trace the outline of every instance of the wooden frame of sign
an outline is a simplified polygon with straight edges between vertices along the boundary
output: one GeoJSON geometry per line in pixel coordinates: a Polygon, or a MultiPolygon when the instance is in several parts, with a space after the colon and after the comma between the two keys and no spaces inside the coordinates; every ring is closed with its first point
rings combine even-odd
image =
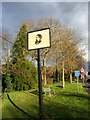
{"type": "Polygon", "coordinates": [[[27,33],[27,49],[30,50],[39,49],[51,47],[51,39],[50,28],[43,28],[45,29],[34,30],[36,31],[31,31],[27,33]],[[38,41],[38,39],[39,39],[39,40],[38,41]]]}

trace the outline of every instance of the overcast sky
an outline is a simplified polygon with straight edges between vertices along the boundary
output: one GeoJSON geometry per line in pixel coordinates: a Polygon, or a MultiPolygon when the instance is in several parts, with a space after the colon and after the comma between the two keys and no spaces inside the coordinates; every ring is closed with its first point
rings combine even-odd
{"type": "Polygon", "coordinates": [[[28,2],[26,1],[31,2],[88,2],[90,0],[2,0],[0,1],[7,2],[28,2]]]}
{"type": "Polygon", "coordinates": [[[81,33],[87,37],[88,29],[88,3],[81,3],[75,2],[77,3],[71,2],[67,2],[63,3],[63,2],[54,3],[50,2],[51,3],[45,2],[33,2],[35,3],[29,2],[15,2],[11,3],[7,2],[8,3],[3,2],[5,3],[2,3],[2,21],[3,29],[12,32],[16,32],[18,28],[24,21],[31,19],[36,19],[44,17],[48,17],[59,18],[62,24],[64,24],[70,27],[78,29],[81,33]]]}
{"type": "MultiPolygon", "coordinates": [[[[81,2],[73,2],[76,0],[71,0],[72,1],[72,2],[67,2],[69,1],[71,1],[69,0],[66,2],[64,2],[66,0],[63,0],[63,2],[59,1],[61,2],[54,2],[55,1],[57,0],[52,0],[53,2],[34,2],[38,0],[33,0],[33,2],[24,2],[26,1],[24,0],[17,0],[20,1],[24,1],[22,2],[12,2],[11,4],[10,0],[9,0],[5,0],[8,1],[9,2],[2,2],[2,26],[4,31],[9,31],[7,32],[15,34],[19,29],[23,22],[25,22],[27,20],[33,19],[35,20],[40,18],[47,17],[58,18],[62,24],[63,24],[72,28],[74,28],[78,30],[82,35],[84,37],[84,41],[83,44],[88,44],[88,0],[77,0],[81,2]]],[[[87,45],[85,45],[86,49],[87,51],[87,45]]],[[[1,15],[0,17],[0,22],[1,20],[1,15]]],[[[13,0],[11,0],[11,1],[15,1],[13,0]]],[[[1,4],[0,6],[1,8],[1,4]]]]}

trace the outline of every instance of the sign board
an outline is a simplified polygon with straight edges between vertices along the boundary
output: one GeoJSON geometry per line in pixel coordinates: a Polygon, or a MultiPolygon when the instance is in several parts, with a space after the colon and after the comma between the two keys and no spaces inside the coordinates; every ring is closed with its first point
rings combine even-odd
{"type": "Polygon", "coordinates": [[[51,46],[50,41],[50,28],[47,28],[43,29],[34,31],[28,32],[27,36],[28,38],[28,50],[37,49],[49,47],[51,46]]]}
{"type": "Polygon", "coordinates": [[[78,70],[75,71],[75,76],[78,77],[80,75],[80,71],[78,70]]]}

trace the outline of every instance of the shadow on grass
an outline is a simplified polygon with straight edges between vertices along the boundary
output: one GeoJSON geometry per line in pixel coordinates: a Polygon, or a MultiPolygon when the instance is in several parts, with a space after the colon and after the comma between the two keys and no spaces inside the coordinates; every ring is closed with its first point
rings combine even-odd
{"type": "Polygon", "coordinates": [[[83,113],[85,112],[81,110],[79,111],[78,112],[76,107],[76,109],[71,107],[67,105],[66,107],[66,105],[53,102],[51,102],[47,100],[45,100],[46,102],[44,104],[44,109],[45,117],[46,115],[48,120],[48,117],[54,119],[69,120],[73,120],[78,118],[82,120],[85,120],[83,119],[87,120],[86,119],[89,120],[89,116],[88,118],[89,114],[87,112],[83,113]]]}
{"type": "MultiPolygon", "coordinates": [[[[47,118],[55,119],[62,118],[60,119],[66,118],[67,119],[68,118],[70,120],[71,117],[71,120],[76,118],[73,117],[75,117],[74,114],[76,114],[76,117],[80,118],[81,115],[81,118],[83,113],[84,114],[83,116],[84,117],[84,115],[85,115],[85,119],[87,117],[87,120],[88,120],[88,114],[89,116],[88,110],[86,110],[79,108],[78,110],[77,106],[75,107],[74,105],[74,107],[70,105],[70,106],[67,104],[62,103],[62,104],[50,101],[51,100],[43,99],[44,103],[44,116],[46,119],[47,120],[49,119],[47,118]]],[[[77,98],[75,97],[83,99],[85,99],[83,98],[88,99],[88,96],[84,95],[80,93],[76,94],[78,93],[73,93],[63,92],[65,93],[60,93],[60,95],[68,97],[73,97],[77,98]]],[[[35,92],[32,93],[35,94],[35,92]]],[[[84,118],[83,117],[82,119],[83,120],[84,118]]]]}
{"type": "MultiPolygon", "coordinates": [[[[60,97],[61,95],[67,97],[71,97],[72,99],[72,96],[74,100],[74,97],[82,101],[84,100],[84,99],[88,101],[87,103],[88,105],[88,110],[87,111],[83,109],[83,111],[82,110],[78,110],[76,107],[76,111],[83,113],[82,112],[90,112],[90,108],[89,110],[90,106],[90,97],[87,95],[85,95],[81,93],[73,93],[63,92],[65,93],[60,93],[60,97]]],[[[59,94],[58,93],[58,95],[59,95],[59,94]]],[[[90,113],[89,113],[89,114],[90,114],[90,113]]]]}
{"type": "Polygon", "coordinates": [[[3,118],[0,120],[39,120],[35,118],[36,119],[28,118],[3,118]]]}
{"type": "MultiPolygon", "coordinates": [[[[25,115],[27,115],[28,118],[17,118],[17,120],[19,120],[20,119],[21,120],[22,119],[23,120],[24,119],[24,120],[35,120],[36,118],[30,115],[20,108],[10,99],[9,94],[7,93],[7,96],[9,100],[13,104],[14,107],[16,107],[17,109],[20,110],[22,113],[24,113],[25,115]]],[[[9,119],[8,118],[6,118],[7,119],[9,120],[9,119],[12,119],[12,118],[9,118],[9,119]]],[[[3,118],[4,120],[5,118],[3,118]]],[[[16,117],[15,120],[16,120],[16,117]]],[[[13,118],[14,119],[14,118],[13,118]]]]}
{"type": "MultiPolygon", "coordinates": [[[[63,104],[58,104],[60,103],[53,102],[49,100],[44,99],[44,102],[43,107],[44,113],[43,120],[55,120],[59,119],[64,120],[77,120],[79,118],[81,120],[89,120],[88,115],[88,113],[84,113],[84,111],[80,110],[82,112],[78,112],[77,109],[74,108],[74,109],[67,105],[67,106],[63,104]]],[[[18,107],[10,98],[9,94],[7,94],[7,96],[10,102],[18,109],[30,118],[15,118],[15,119],[13,118],[14,119],[10,118],[4,120],[16,120],[16,119],[18,120],[38,120],[38,118],[35,118],[38,116],[34,116],[34,117],[30,115],[18,107]]],[[[77,96],[77,94],[66,93],[62,93],[62,95],[73,97],[73,96],[77,96]]],[[[32,105],[34,106],[31,106],[32,110],[38,110],[38,107],[36,105],[32,105]]],[[[82,96],[80,93],[78,97],[82,96]]],[[[83,96],[82,98],[86,97],[87,96],[83,96]]],[[[5,119],[1,119],[3,120],[5,119]]]]}
{"type": "Polygon", "coordinates": [[[73,93],[63,92],[65,93],[60,93],[60,95],[68,96],[73,97],[79,97],[85,99],[87,99],[90,98],[86,95],[79,93],[73,93]]]}
{"type": "Polygon", "coordinates": [[[60,88],[64,88],[60,85],[56,86],[56,87],[60,88]]]}

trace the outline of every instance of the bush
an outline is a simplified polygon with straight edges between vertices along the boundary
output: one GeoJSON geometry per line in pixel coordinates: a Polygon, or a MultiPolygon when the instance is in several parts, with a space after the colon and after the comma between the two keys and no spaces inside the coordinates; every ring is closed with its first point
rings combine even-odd
{"type": "Polygon", "coordinates": [[[25,61],[20,62],[22,61],[18,61],[15,65],[15,73],[13,77],[14,77],[14,82],[13,80],[14,86],[12,87],[16,90],[28,90],[32,88],[33,86],[34,88],[37,83],[37,71],[34,65],[35,64],[31,64],[33,63],[27,60],[23,60],[25,61]]]}
{"type": "Polygon", "coordinates": [[[6,91],[9,92],[12,90],[12,86],[10,73],[7,72],[5,76],[5,79],[6,91]]]}

